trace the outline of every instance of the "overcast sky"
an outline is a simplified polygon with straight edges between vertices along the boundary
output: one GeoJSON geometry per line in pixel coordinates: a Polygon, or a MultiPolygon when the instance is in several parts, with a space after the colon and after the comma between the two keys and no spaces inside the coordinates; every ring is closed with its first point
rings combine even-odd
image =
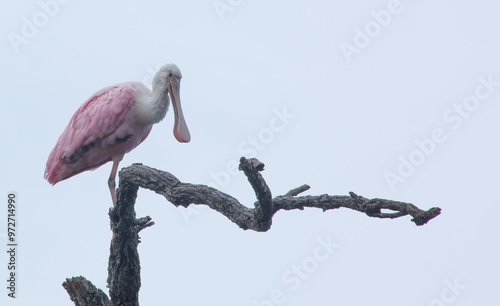
{"type": "Polygon", "coordinates": [[[173,136],[173,112],[154,128],[146,141],[123,158],[122,167],[138,162],[170,172],[185,182],[207,184],[228,193],[250,207],[256,199],[244,175],[232,169],[241,156],[256,157],[267,165],[263,174],[275,196],[306,183],[312,188],[304,194],[346,195],[350,191],[369,198],[378,197],[413,203],[423,209],[440,206],[443,213],[423,227],[416,227],[409,216],[394,220],[376,219],[345,209],[324,212],[314,209],[276,213],[271,230],[265,233],[244,231],[218,213],[203,207],[177,208],[152,191],[140,190],[136,206],[138,216],[150,215],[157,224],[141,232],[140,256],[142,269],[141,305],[225,305],[229,306],[318,305],[383,305],[387,306],[496,305],[499,299],[499,204],[500,56],[498,3],[484,0],[279,1],[208,0],[200,1],[4,1],[0,14],[1,84],[0,135],[2,139],[0,233],[2,251],[6,249],[7,196],[11,191],[17,194],[17,299],[7,298],[7,251],[0,252],[1,305],[73,305],[61,284],[67,277],[82,275],[105,291],[110,238],[108,212],[111,202],[107,184],[111,163],[51,186],[42,178],[47,158],[72,115],[89,96],[103,87],[126,81],[143,81],[149,86],[157,67],[175,62],[182,71],[181,94],[183,110],[193,140],[188,144],[178,143],[173,136]]]}

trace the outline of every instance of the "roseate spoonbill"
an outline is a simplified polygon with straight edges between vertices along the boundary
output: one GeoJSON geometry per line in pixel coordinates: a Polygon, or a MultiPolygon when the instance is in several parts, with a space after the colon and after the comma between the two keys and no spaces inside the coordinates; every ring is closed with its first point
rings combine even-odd
{"type": "Polygon", "coordinates": [[[112,169],[108,182],[113,204],[116,202],[115,185],[115,179],[119,163],[124,155],[144,141],[152,129],[152,125],[161,121],[165,116],[169,106],[169,94],[172,101],[175,119],[174,128],[174,136],[180,142],[190,142],[190,134],[183,115],[180,100],[180,81],[182,76],[178,67],[173,64],[167,64],[160,69],[153,78],[152,91],[140,82],[127,82],[105,88],[92,95],[76,112],[59,138],[47,161],[44,176],[52,185],[87,170],[93,170],[108,162],[113,161],[112,169]]]}

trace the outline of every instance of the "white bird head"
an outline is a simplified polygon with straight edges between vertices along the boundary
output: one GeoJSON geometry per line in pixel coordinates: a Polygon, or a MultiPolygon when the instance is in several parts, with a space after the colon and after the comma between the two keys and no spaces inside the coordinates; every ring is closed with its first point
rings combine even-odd
{"type": "Polygon", "coordinates": [[[182,77],[180,69],[174,64],[165,64],[155,75],[153,81],[153,88],[156,86],[166,86],[171,99],[173,104],[175,121],[174,126],[174,135],[176,139],[180,142],[189,142],[191,138],[190,133],[186,124],[183,114],[181,106],[180,95],[180,81],[182,77]]]}

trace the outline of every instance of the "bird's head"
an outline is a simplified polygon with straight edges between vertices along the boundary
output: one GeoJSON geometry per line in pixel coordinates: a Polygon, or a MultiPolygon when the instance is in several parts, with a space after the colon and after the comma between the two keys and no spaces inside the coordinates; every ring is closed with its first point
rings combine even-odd
{"type": "Polygon", "coordinates": [[[176,139],[180,142],[184,142],[186,143],[190,141],[191,137],[182,112],[180,97],[180,81],[182,77],[180,69],[174,64],[166,64],[158,71],[154,78],[153,83],[163,83],[162,86],[166,86],[171,99],[173,104],[175,121],[174,126],[174,135],[176,139]]]}

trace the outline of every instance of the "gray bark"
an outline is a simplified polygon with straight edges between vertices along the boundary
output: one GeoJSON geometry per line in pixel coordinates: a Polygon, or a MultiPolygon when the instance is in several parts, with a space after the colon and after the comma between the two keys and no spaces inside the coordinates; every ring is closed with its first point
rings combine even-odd
{"type": "Polygon", "coordinates": [[[74,302],[76,306],[86,306],[90,305],[103,306],[111,306],[112,304],[110,300],[102,290],[96,288],[92,283],[81,276],[69,278],[62,284],[70,296],[70,299],[74,302]]]}
{"type": "Polygon", "coordinates": [[[255,192],[257,200],[254,204],[254,208],[248,208],[233,197],[209,186],[184,183],[168,172],[157,170],[137,163],[121,170],[119,174],[120,180],[115,207],[111,208],[109,213],[113,235],[111,243],[108,270],[108,284],[110,295],[110,301],[104,293],[82,277],[67,279],[63,285],[76,305],[106,306],[111,305],[139,306],[138,297],[140,286],[140,265],[137,247],[140,241],[138,234],[141,230],[154,224],[149,216],[137,219],[134,208],[138,187],[149,189],[163,196],[174,205],[187,207],[192,204],[206,205],[222,214],[241,228],[245,230],[249,229],[262,232],[269,230],[275,213],[281,210],[305,209],[305,207],[318,208],[324,211],[341,208],[348,208],[365,214],[370,217],[392,219],[410,215],[417,226],[421,226],[440,214],[441,209],[436,206],[425,211],[410,203],[376,198],[370,199],[358,195],[352,192],[345,196],[320,195],[316,196],[297,196],[310,188],[306,185],[297,187],[284,194],[273,198],[270,190],[260,172],[264,170],[264,164],[256,159],[248,159],[241,157],[239,169],[243,171],[255,192]],[[383,213],[383,209],[391,211],[383,213]]]}

